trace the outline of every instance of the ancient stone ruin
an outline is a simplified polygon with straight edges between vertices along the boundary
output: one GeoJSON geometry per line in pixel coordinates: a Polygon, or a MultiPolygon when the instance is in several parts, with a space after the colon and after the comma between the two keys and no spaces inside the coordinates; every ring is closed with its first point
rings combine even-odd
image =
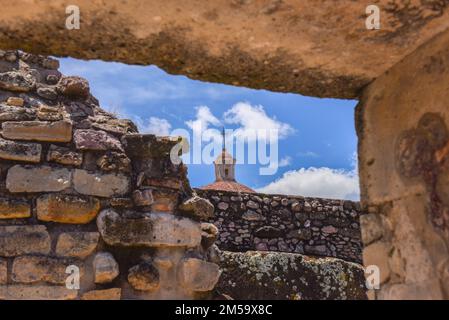
{"type": "MultiPolygon", "coordinates": [[[[235,252],[222,251],[214,245],[218,235],[218,227],[207,221],[216,222],[222,228],[221,218],[207,198],[211,198],[219,210],[223,209],[225,198],[216,203],[215,195],[190,188],[185,165],[172,161],[173,151],[180,156],[182,138],[139,134],[134,124],[128,120],[119,119],[101,109],[96,99],[90,94],[88,81],[75,76],[63,76],[58,70],[58,60],[17,51],[0,51],[0,116],[1,128],[0,149],[1,182],[0,215],[0,299],[185,299],[225,297],[267,299],[366,298],[361,265],[330,258],[309,258],[293,253],[245,252],[254,247],[243,247],[235,252]],[[79,288],[73,277],[79,274],[79,288]]],[[[304,215],[313,210],[297,200],[292,206],[293,212],[284,213],[297,220],[297,226],[307,226],[304,215]]],[[[242,215],[258,233],[258,237],[265,238],[258,227],[256,201],[247,201],[248,210],[242,215]]],[[[334,255],[360,262],[357,246],[351,257],[336,251],[322,251],[321,255],[334,255]]],[[[327,234],[337,233],[331,225],[321,228],[327,234]]],[[[217,241],[226,249],[236,249],[225,246],[226,237],[217,241]]],[[[286,205],[285,200],[280,200],[280,206],[286,205]]],[[[266,233],[271,230],[267,224],[266,233]]]]}
{"type": "Polygon", "coordinates": [[[177,138],[138,134],[135,126],[130,121],[117,119],[100,108],[97,100],[89,93],[89,84],[80,77],[64,77],[57,70],[59,61],[16,51],[0,51],[0,118],[3,136],[0,140],[1,177],[0,224],[0,297],[8,299],[29,298],[57,299],[62,298],[100,299],[111,298],[194,298],[212,290],[217,282],[220,272],[217,265],[208,261],[207,252],[213,241],[202,241],[215,227],[202,221],[212,216],[214,208],[208,201],[195,195],[186,178],[186,169],[182,164],[174,165],[170,159],[170,150],[178,142],[177,138]],[[81,290],[66,289],[66,268],[74,265],[80,273],[81,290]]]}
{"type": "MultiPolygon", "coordinates": [[[[1,1],[0,22],[0,49],[21,49],[32,53],[112,61],[144,65],[154,64],[173,74],[182,74],[191,78],[282,92],[294,92],[312,96],[359,99],[355,120],[359,142],[358,147],[361,207],[366,213],[360,219],[364,266],[377,265],[381,272],[381,287],[368,293],[374,299],[449,299],[448,170],[448,90],[449,4],[448,0],[376,0],[381,16],[381,29],[369,31],[365,26],[367,4],[363,1],[265,0],[204,1],[200,7],[197,1],[130,1],[110,0],[107,4],[87,0],[29,1],[1,1]],[[75,3],[81,8],[82,26],[79,30],[64,30],[67,5],[75,3]]],[[[20,64],[16,52],[1,52],[1,101],[6,120],[2,120],[2,195],[9,218],[2,220],[0,266],[1,297],[64,296],[66,291],[48,281],[56,269],[34,269],[33,282],[14,276],[14,261],[23,262],[31,253],[17,251],[18,238],[41,253],[32,256],[56,258],[58,234],[67,229],[82,229],[98,233],[98,244],[91,254],[103,251],[111,253],[119,266],[120,274],[108,288],[122,288],[119,283],[139,261],[123,257],[139,249],[106,244],[117,240],[107,231],[105,239],[95,224],[95,217],[85,225],[43,221],[59,215],[38,212],[61,195],[73,197],[90,196],[82,206],[90,210],[98,199],[103,221],[114,221],[109,226],[120,226],[126,210],[148,214],[148,209],[138,210],[134,200],[146,202],[149,196],[134,171],[140,160],[128,154],[127,130],[135,131],[130,123],[125,124],[100,110],[92,97],[74,97],[68,106],[57,108],[57,102],[85,92],[85,81],[59,78],[55,61],[36,56],[27,56],[38,63],[31,63],[22,55],[20,64]],[[107,144],[102,152],[114,152],[116,156],[105,156],[98,164],[92,158],[104,156],[89,149],[77,149],[91,133],[99,144],[107,144]],[[91,188],[107,175],[107,188],[91,188]],[[129,173],[123,172],[127,158],[133,169],[129,173]],[[29,183],[10,178],[29,176],[29,183]],[[35,122],[30,126],[19,125],[18,120],[35,122]],[[102,194],[86,195],[82,193],[93,189],[102,194]],[[126,190],[120,189],[128,178],[131,184],[126,190]],[[47,292],[35,286],[55,286],[47,292]],[[24,64],[31,66],[30,72],[23,74],[24,64]],[[28,140],[32,136],[52,141],[28,140]],[[122,191],[124,196],[104,196],[122,191]],[[32,105],[35,100],[42,100],[41,105],[32,105]],[[47,189],[40,193],[38,185],[47,189]],[[134,260],[129,267],[122,264],[134,260]]],[[[294,261],[306,269],[305,262],[318,273],[308,273],[311,277],[326,276],[317,266],[334,266],[337,273],[344,274],[344,268],[336,268],[342,260],[327,258],[304,261],[293,253],[223,252],[208,257],[221,264],[222,273],[215,287],[221,292],[232,290],[235,297],[241,292],[253,293],[253,297],[268,297],[271,286],[286,296],[308,298],[327,297],[328,287],[313,293],[304,286],[291,285],[290,277],[300,278],[291,267],[283,275],[266,271],[266,266],[278,266],[278,262],[294,261]],[[234,281],[230,273],[236,268],[250,272],[234,281]]],[[[157,199],[159,193],[173,188],[156,187],[152,192],[154,202],[150,207],[157,212],[170,201],[164,193],[164,201],[157,199]]],[[[363,276],[363,269],[355,264],[347,264],[357,274],[363,276]]],[[[153,137],[157,145],[175,143],[153,137]]],[[[331,283],[336,273],[318,284],[331,283]]],[[[349,286],[358,287],[363,281],[349,282],[349,286]]],[[[128,297],[128,292],[122,289],[122,297],[128,297]]],[[[82,288],[76,297],[84,295],[82,288]]],[[[65,242],[71,235],[62,237],[65,242]]]]}

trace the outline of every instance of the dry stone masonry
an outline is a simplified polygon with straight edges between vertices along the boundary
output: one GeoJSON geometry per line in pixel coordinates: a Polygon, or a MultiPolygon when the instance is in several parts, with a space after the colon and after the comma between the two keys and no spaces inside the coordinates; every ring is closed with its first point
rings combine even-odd
{"type": "Polygon", "coordinates": [[[344,260],[362,263],[362,247],[360,233],[359,219],[362,214],[359,203],[350,201],[300,197],[280,195],[250,194],[208,190],[197,190],[198,194],[212,202],[216,209],[216,214],[209,222],[214,223],[218,229],[218,237],[216,243],[220,249],[239,252],[248,250],[267,251],[277,251],[304,254],[314,256],[336,257],[344,260]]]}
{"type": "Polygon", "coordinates": [[[213,244],[211,232],[216,232],[213,226],[200,221],[211,217],[214,211],[211,202],[197,196],[189,186],[184,165],[175,165],[170,161],[169,152],[180,139],[138,134],[135,126],[131,121],[118,119],[100,108],[96,99],[91,95],[88,82],[80,77],[66,77],[57,71],[58,61],[17,51],[0,51],[0,299],[72,299],[185,298],[206,297],[214,288],[220,276],[219,265],[208,261],[208,250],[213,244]],[[80,278],[80,288],[67,287],[68,268],[75,266],[80,278]]]}

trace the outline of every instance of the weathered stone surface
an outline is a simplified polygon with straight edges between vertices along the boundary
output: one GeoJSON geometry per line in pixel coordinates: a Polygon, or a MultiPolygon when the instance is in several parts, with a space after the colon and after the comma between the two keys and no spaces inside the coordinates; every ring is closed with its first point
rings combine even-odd
{"type": "Polygon", "coordinates": [[[426,281],[416,283],[404,284],[400,283],[396,284],[388,284],[383,286],[381,291],[378,294],[378,299],[381,300],[441,300],[443,296],[437,279],[426,281]]]}
{"type": "Polygon", "coordinates": [[[16,140],[29,140],[55,142],[70,142],[72,138],[72,123],[68,121],[57,121],[53,122],[41,121],[30,121],[16,122],[12,121],[2,123],[2,134],[4,138],[16,140]]]}
{"type": "Polygon", "coordinates": [[[243,214],[242,219],[249,221],[260,221],[265,220],[265,217],[251,210],[248,210],[243,214]]]}
{"type": "Polygon", "coordinates": [[[63,118],[62,113],[61,113],[59,108],[57,107],[52,107],[45,105],[41,105],[38,110],[37,115],[38,119],[42,121],[55,121],[62,120],[63,118]]]}
{"type": "Polygon", "coordinates": [[[137,206],[147,206],[153,204],[154,201],[151,189],[144,189],[142,190],[135,190],[132,195],[134,204],[137,206]]]}
{"type": "Polygon", "coordinates": [[[93,262],[95,281],[95,283],[108,283],[113,281],[119,274],[119,265],[111,254],[107,252],[100,252],[96,254],[93,262]]]}
{"type": "Polygon", "coordinates": [[[23,218],[27,218],[31,216],[31,210],[30,205],[27,201],[5,198],[0,198],[0,219],[10,219],[23,218]]]}
{"type": "Polygon", "coordinates": [[[88,81],[80,77],[76,76],[67,76],[61,78],[58,85],[59,91],[64,95],[68,97],[75,98],[80,98],[84,99],[88,97],[90,90],[88,81]]]}
{"type": "Polygon", "coordinates": [[[364,248],[363,255],[363,261],[365,266],[375,265],[379,268],[380,274],[380,284],[384,283],[390,276],[390,267],[388,262],[388,258],[390,250],[389,246],[383,242],[376,242],[364,248]]]}
{"type": "Polygon", "coordinates": [[[74,151],[69,148],[62,147],[54,145],[50,145],[50,147],[47,156],[47,161],[61,164],[66,165],[81,166],[83,159],[82,153],[74,151]]]}
{"type": "Polygon", "coordinates": [[[11,300],[71,300],[76,299],[78,294],[78,290],[67,289],[65,286],[57,286],[35,285],[5,285],[0,287],[0,299],[11,300]]]}
{"type": "Polygon", "coordinates": [[[8,160],[22,161],[36,163],[40,162],[41,156],[42,147],[40,144],[20,142],[14,141],[10,141],[0,138],[0,158],[8,160]]]}
{"type": "Polygon", "coordinates": [[[66,232],[59,235],[56,246],[56,255],[60,256],[69,257],[73,257],[77,258],[84,259],[94,252],[98,244],[99,238],[100,236],[98,232],[66,232]]]}
{"type": "Polygon", "coordinates": [[[120,300],[121,296],[121,288],[110,288],[112,289],[96,290],[88,291],[81,296],[81,300],[120,300]]]}
{"type": "MultiPolygon", "coordinates": [[[[159,158],[169,156],[171,151],[174,146],[182,142],[184,140],[180,137],[165,137],[157,136],[150,134],[127,134],[122,137],[122,142],[127,154],[132,158],[159,158]]],[[[179,154],[183,151],[179,149],[179,153],[175,154],[179,154]]]]}
{"type": "Polygon", "coordinates": [[[82,194],[91,195],[102,197],[107,197],[118,196],[123,195],[129,192],[130,184],[130,178],[122,174],[110,174],[90,173],[86,170],[76,169],[73,175],[73,181],[74,187],[76,191],[82,194]]]}
{"type": "Polygon", "coordinates": [[[154,291],[158,289],[160,284],[159,273],[156,267],[149,261],[145,261],[129,269],[128,274],[128,281],[133,288],[140,291],[154,291]]]}
{"type": "Polygon", "coordinates": [[[196,195],[184,201],[179,207],[180,210],[187,212],[199,219],[208,219],[213,217],[214,213],[214,207],[209,200],[200,197],[196,195]]]}
{"type": "Polygon", "coordinates": [[[130,172],[131,168],[131,160],[124,153],[112,152],[109,151],[104,155],[100,157],[97,161],[97,165],[101,170],[106,171],[117,171],[130,172]]]}
{"type": "Polygon", "coordinates": [[[0,121],[21,121],[34,120],[36,115],[34,110],[27,108],[11,106],[7,106],[3,105],[0,104],[0,121]]]}
{"type": "Polygon", "coordinates": [[[31,225],[29,226],[0,226],[0,256],[11,257],[26,254],[49,254],[51,247],[50,237],[45,226],[41,225],[31,225]]]}
{"type": "Polygon", "coordinates": [[[219,232],[218,228],[214,225],[210,223],[201,223],[202,238],[201,241],[202,246],[206,249],[212,246],[216,240],[218,236],[219,232]]]}
{"type": "Polygon", "coordinates": [[[55,100],[58,96],[58,94],[55,88],[45,86],[41,86],[37,88],[36,93],[41,97],[50,100],[55,100]]]}
{"type": "Polygon", "coordinates": [[[215,286],[218,281],[220,274],[219,266],[216,264],[208,262],[195,258],[188,258],[182,260],[179,265],[177,272],[178,280],[186,289],[197,292],[203,292],[212,290],[215,286]]]}
{"type": "Polygon", "coordinates": [[[0,73],[0,89],[2,89],[17,92],[26,92],[30,91],[34,88],[35,84],[35,79],[29,74],[25,74],[15,71],[0,73]]]}
{"type": "Polygon", "coordinates": [[[86,224],[93,220],[97,215],[100,209],[100,203],[98,199],[92,197],[55,194],[42,195],[37,199],[36,204],[37,216],[39,220],[62,223],[79,224],[86,224]]]}
{"type": "Polygon", "coordinates": [[[22,107],[24,104],[24,100],[22,98],[18,97],[9,97],[6,102],[9,106],[11,106],[22,107]]]}
{"type": "Polygon", "coordinates": [[[80,277],[83,277],[83,267],[79,261],[74,261],[63,259],[58,259],[45,256],[21,256],[14,259],[12,267],[12,275],[11,277],[14,282],[28,284],[43,281],[52,284],[65,284],[68,275],[66,272],[66,268],[71,265],[76,265],[80,271],[80,277]]]}
{"type": "Polygon", "coordinates": [[[21,48],[26,41],[26,48],[35,52],[86,59],[112,60],[132,64],[148,65],[155,64],[171,73],[182,74],[192,78],[273,91],[294,92],[312,96],[348,98],[357,97],[364,86],[427,41],[448,27],[448,6],[446,2],[436,1],[416,1],[410,2],[383,0],[376,2],[381,11],[381,30],[367,30],[365,26],[367,3],[359,1],[347,1],[343,2],[327,1],[319,4],[314,0],[298,1],[294,0],[272,1],[208,1],[199,8],[196,1],[184,1],[181,12],[177,3],[162,3],[157,0],[124,3],[118,0],[110,0],[107,7],[97,2],[85,3],[84,10],[98,14],[84,17],[83,24],[95,26],[96,37],[90,27],[74,32],[52,28],[66,17],[64,11],[54,10],[54,3],[30,3],[24,0],[19,0],[15,6],[11,3],[4,3],[0,26],[3,31],[0,40],[3,48],[21,48]],[[329,19],[335,12],[339,13],[337,18],[329,19]],[[30,18],[27,9],[36,13],[30,18]],[[27,24],[19,23],[27,18],[27,24]],[[123,26],[128,26],[132,32],[123,26]]]}
{"type": "Polygon", "coordinates": [[[124,134],[133,133],[137,132],[137,128],[135,124],[131,121],[127,119],[112,119],[104,123],[100,123],[96,122],[92,124],[93,128],[105,131],[116,134],[120,134],[122,135],[124,134]]]}
{"type": "Polygon", "coordinates": [[[7,260],[5,259],[0,258],[0,285],[8,283],[7,282],[7,260]]]}
{"type": "Polygon", "coordinates": [[[200,244],[201,238],[201,231],[199,223],[194,222],[189,219],[175,216],[170,214],[156,213],[147,213],[141,214],[135,213],[134,216],[122,216],[111,209],[101,211],[97,219],[97,225],[104,241],[110,245],[135,246],[162,247],[196,247],[200,244]]]}
{"type": "Polygon", "coordinates": [[[61,191],[69,187],[71,183],[71,171],[64,168],[54,168],[47,166],[41,166],[37,167],[16,165],[8,170],[6,181],[6,187],[11,192],[25,192],[29,193],[38,192],[48,192],[61,191]]]}
{"type": "Polygon", "coordinates": [[[365,214],[360,217],[360,222],[362,242],[366,246],[382,237],[384,232],[384,228],[380,214],[365,214]]]}
{"type": "Polygon", "coordinates": [[[88,129],[79,129],[75,130],[74,137],[74,141],[77,149],[84,150],[105,151],[110,150],[114,150],[123,151],[123,148],[119,140],[110,134],[103,131],[88,129]]]}
{"type": "Polygon", "coordinates": [[[155,212],[174,213],[178,206],[178,202],[179,194],[170,190],[166,190],[158,189],[154,188],[152,193],[153,195],[153,203],[151,206],[152,211],[155,212]]]}
{"type": "Polygon", "coordinates": [[[279,299],[302,300],[351,300],[366,299],[366,292],[363,266],[335,258],[312,258],[299,254],[275,252],[259,252],[249,251],[244,253],[220,251],[220,267],[223,271],[216,288],[220,292],[228,295],[235,299],[279,299]]]}

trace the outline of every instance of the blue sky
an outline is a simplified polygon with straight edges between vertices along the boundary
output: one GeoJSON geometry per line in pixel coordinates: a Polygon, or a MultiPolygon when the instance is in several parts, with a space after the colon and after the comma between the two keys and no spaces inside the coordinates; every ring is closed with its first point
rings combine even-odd
{"type": "MultiPolygon", "coordinates": [[[[238,181],[260,191],[271,193],[283,193],[336,198],[358,199],[358,181],[355,156],[357,141],[354,126],[354,108],[357,101],[349,100],[323,99],[307,97],[296,94],[277,93],[192,80],[186,77],[170,75],[155,66],[131,66],[113,62],[91,61],[83,61],[70,58],[60,59],[62,73],[66,75],[80,75],[89,81],[92,93],[98,98],[103,108],[135,121],[142,132],[168,134],[175,129],[185,129],[191,131],[189,124],[199,121],[211,128],[245,129],[257,127],[272,126],[280,129],[282,136],[279,142],[279,162],[280,166],[275,175],[259,175],[260,165],[241,164],[236,167],[236,176],[238,181]]],[[[214,180],[213,166],[204,164],[189,164],[189,176],[192,186],[199,186],[207,184],[214,180]]]]}

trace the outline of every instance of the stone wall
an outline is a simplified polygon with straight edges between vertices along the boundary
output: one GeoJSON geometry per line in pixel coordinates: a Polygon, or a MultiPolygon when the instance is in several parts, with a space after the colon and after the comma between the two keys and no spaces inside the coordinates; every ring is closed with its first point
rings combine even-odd
{"type": "Polygon", "coordinates": [[[357,109],[357,130],[359,138],[359,163],[362,205],[370,212],[361,218],[362,236],[365,246],[363,257],[365,265],[378,265],[381,272],[381,288],[371,293],[371,297],[382,299],[436,299],[449,298],[449,142],[449,50],[449,32],[447,31],[428,42],[376,80],[365,90],[357,109]]]}
{"type": "Polygon", "coordinates": [[[361,214],[360,204],[357,202],[294,196],[259,194],[242,194],[222,191],[202,190],[197,189],[196,192],[201,196],[209,200],[215,207],[215,217],[208,221],[215,224],[219,230],[219,236],[216,242],[220,249],[234,251],[245,251],[250,250],[291,252],[309,255],[337,257],[345,260],[362,263],[362,246],[360,236],[359,218],[361,214]]]}
{"type": "Polygon", "coordinates": [[[172,164],[168,153],[180,140],[176,138],[138,134],[135,126],[130,121],[118,119],[100,108],[98,102],[90,93],[88,81],[78,77],[65,77],[58,72],[58,60],[21,52],[0,51],[0,299],[109,299],[132,298],[188,298],[203,297],[214,288],[220,274],[218,265],[207,261],[208,248],[213,245],[215,226],[199,221],[211,217],[213,206],[206,200],[195,195],[188,183],[185,166],[172,164]],[[80,288],[76,286],[76,271],[80,274],[80,288]]]}

